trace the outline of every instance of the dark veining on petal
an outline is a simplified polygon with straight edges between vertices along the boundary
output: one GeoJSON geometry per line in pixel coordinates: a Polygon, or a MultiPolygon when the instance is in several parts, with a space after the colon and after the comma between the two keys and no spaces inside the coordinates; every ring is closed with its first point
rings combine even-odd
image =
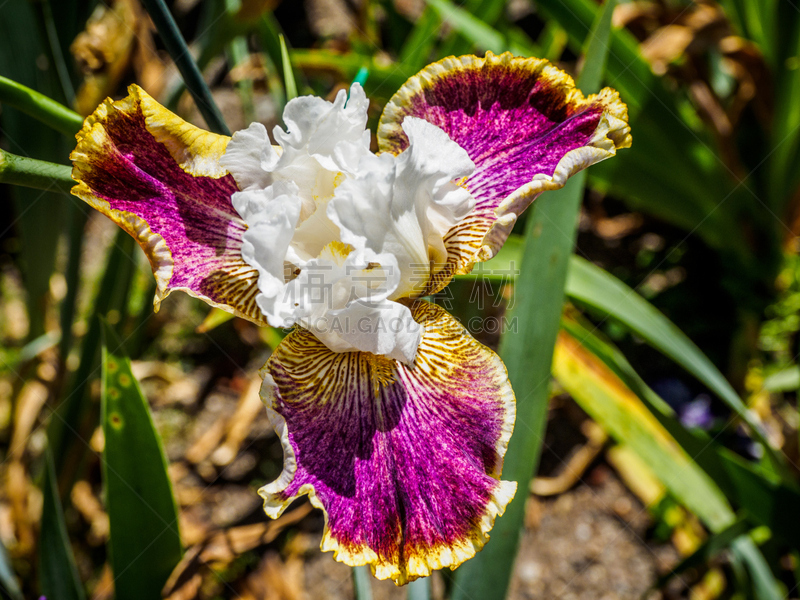
{"type": "Polygon", "coordinates": [[[537,174],[552,176],[559,161],[568,152],[589,142],[603,113],[602,105],[578,106],[568,101],[563,88],[544,76],[541,69],[533,71],[511,65],[496,65],[475,69],[461,69],[438,79],[432,86],[413,98],[405,114],[423,118],[444,129],[453,140],[467,150],[477,169],[465,184],[478,201],[477,214],[490,214],[504,198],[528,182],[537,174]]]}
{"type": "Polygon", "coordinates": [[[82,180],[96,196],[108,202],[111,209],[134,214],[146,222],[152,232],[162,237],[170,252],[173,264],[172,275],[167,288],[182,288],[222,305],[232,306],[249,318],[260,322],[262,318],[255,303],[257,272],[244,262],[241,256],[241,242],[246,226],[232,206],[231,197],[238,189],[231,175],[218,178],[191,175],[183,170],[163,144],[157,141],[147,128],[141,105],[136,104],[137,110],[126,111],[110,109],[108,116],[100,121],[107,134],[102,150],[94,149],[89,142],[84,143],[90,167],[82,171],[82,180]]]}
{"type": "Polygon", "coordinates": [[[382,561],[403,565],[409,556],[465,540],[478,526],[499,483],[493,476],[498,462],[497,443],[502,431],[507,408],[499,400],[498,381],[507,381],[504,372],[497,373],[492,353],[479,345],[439,308],[417,308],[415,318],[429,321],[414,368],[366,353],[332,353],[303,329],[293,332],[267,364],[280,392],[274,409],[284,417],[297,464],[296,476],[282,495],[286,500],[296,495],[303,485],[311,485],[327,512],[329,532],[342,546],[356,550],[365,546],[376,552],[382,561]]]}

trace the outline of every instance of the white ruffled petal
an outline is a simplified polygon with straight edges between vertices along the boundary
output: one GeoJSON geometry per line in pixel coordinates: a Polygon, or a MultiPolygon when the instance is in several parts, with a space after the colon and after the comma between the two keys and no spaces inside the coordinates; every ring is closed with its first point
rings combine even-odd
{"type": "Polygon", "coordinates": [[[328,347],[336,352],[359,351],[384,355],[411,365],[423,332],[406,305],[394,300],[417,297],[425,290],[436,264],[446,260],[443,238],[447,231],[474,208],[474,198],[455,182],[475,169],[467,154],[440,129],[420,119],[410,118],[402,124],[411,145],[403,154],[377,156],[369,152],[369,133],[366,128],[368,102],[360,85],[353,84],[349,99],[343,90],[332,103],[313,97],[296,98],[287,105],[284,115],[286,130],[276,128],[274,135],[280,147],[272,148],[264,126],[255,124],[233,136],[223,161],[243,191],[233,195],[233,204],[248,226],[243,238],[242,258],[259,271],[257,304],[272,326],[287,327],[298,324],[310,330],[328,347]]]}
{"type": "Polygon", "coordinates": [[[232,201],[239,214],[248,215],[247,221],[248,229],[243,235],[242,248],[242,256],[246,262],[257,269],[259,273],[258,283],[259,293],[256,297],[257,303],[271,325],[278,327],[284,326],[287,316],[286,311],[277,310],[276,301],[284,290],[287,277],[286,255],[299,218],[300,208],[300,201],[296,194],[296,186],[284,183],[278,183],[264,190],[238,192],[233,195],[232,201]]]}
{"type": "Polygon", "coordinates": [[[272,179],[269,173],[277,164],[279,157],[275,149],[271,144],[266,128],[260,123],[252,123],[248,128],[234,133],[220,162],[233,176],[239,188],[243,191],[247,190],[264,189],[272,183],[272,179]]]}
{"type": "Polygon", "coordinates": [[[345,308],[330,315],[332,322],[337,320],[347,326],[341,331],[332,332],[330,327],[317,337],[330,348],[335,351],[342,351],[333,346],[338,344],[345,351],[354,349],[379,355],[384,355],[409,365],[413,364],[422,334],[422,326],[413,319],[410,309],[405,305],[389,300],[371,303],[357,301],[345,308]]]}
{"type": "Polygon", "coordinates": [[[275,139],[284,149],[284,156],[279,167],[287,166],[295,160],[296,155],[307,155],[313,157],[323,169],[334,172],[347,171],[357,166],[361,156],[369,152],[370,133],[366,130],[368,101],[360,84],[356,83],[351,87],[349,100],[346,90],[340,90],[333,103],[311,96],[296,98],[287,103],[284,113],[285,130],[277,126],[273,132],[275,139]]]}
{"type": "Polygon", "coordinates": [[[325,246],[340,239],[339,227],[329,219],[326,209],[328,201],[323,199],[318,205],[313,213],[306,219],[301,219],[294,234],[287,259],[299,267],[303,266],[309,261],[318,256],[325,246]]]}
{"type": "Polygon", "coordinates": [[[465,150],[451,140],[443,130],[419,118],[407,117],[401,125],[410,142],[408,150],[400,155],[398,173],[399,184],[407,189],[416,189],[417,194],[430,192],[430,199],[420,199],[427,209],[426,217],[429,223],[426,240],[431,254],[431,262],[442,265],[448,257],[442,241],[445,234],[473,210],[476,201],[467,190],[458,186],[454,182],[471,174],[476,167],[465,150]]]}
{"type": "Polygon", "coordinates": [[[340,228],[342,241],[356,248],[366,248],[378,254],[390,254],[396,257],[400,271],[400,282],[394,298],[412,297],[423,292],[430,277],[432,264],[444,264],[446,258],[443,237],[451,227],[474,208],[474,198],[452,181],[470,174],[475,167],[465,152],[439,128],[419,119],[409,118],[404,123],[410,142],[409,148],[397,157],[389,154],[365,157],[361,162],[356,176],[345,181],[337,188],[328,206],[328,217],[340,228]]]}
{"type": "Polygon", "coordinates": [[[371,252],[357,253],[343,243],[335,242],[326,247],[319,256],[307,262],[296,278],[287,283],[283,293],[273,310],[277,313],[292,314],[285,322],[299,324],[310,331],[332,350],[337,352],[360,351],[386,355],[409,364],[413,361],[422,331],[406,306],[387,299],[394,291],[398,282],[396,260],[390,255],[375,255],[371,252]]]}

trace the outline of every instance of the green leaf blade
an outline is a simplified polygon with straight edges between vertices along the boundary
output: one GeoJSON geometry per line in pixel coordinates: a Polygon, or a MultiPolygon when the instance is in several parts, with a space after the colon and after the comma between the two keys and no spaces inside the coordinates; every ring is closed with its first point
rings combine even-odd
{"type": "MultiPolygon", "coordinates": [[[[530,481],[538,464],[546,420],[553,351],[557,337],[564,299],[564,290],[569,261],[575,242],[577,218],[586,179],[586,172],[582,171],[570,179],[563,189],[545,194],[534,204],[526,226],[526,237],[522,260],[522,271],[515,285],[516,304],[510,316],[519,320],[518,331],[501,338],[500,354],[506,364],[511,382],[517,395],[517,416],[515,429],[506,454],[503,478],[519,482],[517,494],[506,510],[506,514],[496,522],[490,541],[480,554],[458,569],[455,577],[454,600],[467,600],[471,598],[504,598],[507,592],[523,526],[525,502],[530,481]]],[[[594,63],[604,64],[610,28],[603,25],[609,17],[601,15],[591,35],[598,38],[598,52],[586,57],[587,75],[581,83],[588,86],[598,85],[603,70],[595,68],[594,63]]],[[[602,9],[605,14],[613,12],[614,0],[608,0],[602,9]]]]}
{"type": "Polygon", "coordinates": [[[407,596],[407,600],[431,600],[431,588],[430,577],[425,577],[416,580],[408,584],[407,596]]]}
{"type": "Polygon", "coordinates": [[[60,499],[58,495],[58,488],[52,452],[48,447],[45,457],[46,462],[43,486],[43,502],[39,548],[39,575],[42,594],[48,598],[68,600],[85,600],[86,596],[78,574],[69,540],[60,499]]]}
{"type": "Polygon", "coordinates": [[[281,52],[281,62],[284,75],[284,84],[287,101],[296,98],[298,94],[296,82],[291,62],[284,35],[280,33],[279,37],[281,52]]]}
{"type": "Polygon", "coordinates": [[[352,576],[354,591],[354,593],[356,600],[372,600],[373,596],[372,594],[371,581],[372,577],[368,566],[364,565],[360,566],[352,567],[352,576]]]}
{"type": "Polygon", "coordinates": [[[115,579],[116,598],[120,600],[158,597],[171,572],[181,559],[182,549],[178,526],[176,506],[167,472],[167,464],[159,436],[154,427],[147,403],[131,370],[129,359],[118,349],[120,345],[110,328],[104,326],[105,337],[102,354],[103,388],[101,399],[102,407],[102,423],[105,440],[103,471],[110,526],[111,564],[115,579]]]}
{"type": "Polygon", "coordinates": [[[732,566],[740,565],[743,576],[746,567],[751,577],[739,577],[741,586],[752,586],[757,599],[777,600],[781,597],[780,586],[770,570],[762,553],[748,536],[730,528],[735,522],[728,500],[743,509],[750,525],[765,525],[789,547],[797,547],[800,531],[793,516],[800,501],[798,490],[780,483],[774,474],[745,460],[719,444],[702,431],[689,432],[675,420],[673,410],[646,385],[616,348],[602,339],[578,320],[567,315],[562,320],[562,332],[554,366],[555,375],[577,402],[616,439],[636,452],[674,497],[697,515],[714,534],[728,532],[715,540],[714,547],[728,545],[732,552],[732,566]]]}
{"type": "Polygon", "coordinates": [[[434,8],[441,18],[447,22],[467,39],[476,47],[483,50],[489,50],[496,53],[500,53],[507,49],[506,40],[502,34],[481,20],[475,17],[465,10],[458,7],[447,0],[426,0],[429,5],[434,8]]]}
{"type": "Polygon", "coordinates": [[[565,331],[560,336],[553,364],[554,373],[559,382],[588,414],[621,443],[626,444],[649,465],[653,472],[679,501],[700,517],[712,531],[722,531],[736,519],[726,499],[715,483],[674,439],[637,396],[607,367],[576,338],[565,331]]]}
{"type": "Polygon", "coordinates": [[[196,102],[197,107],[211,130],[219,134],[230,135],[230,132],[205,80],[164,0],[142,0],[142,4],[150,16],[170,55],[184,80],[187,88],[196,102]]]}
{"type": "Polygon", "coordinates": [[[625,284],[585,259],[575,256],[571,260],[566,292],[569,297],[613,317],[658,350],[681,366],[705,385],[721,399],[749,426],[770,455],[776,465],[783,463],[769,445],[760,425],[722,374],[696,345],[676,326],[659,311],[625,284]]]}

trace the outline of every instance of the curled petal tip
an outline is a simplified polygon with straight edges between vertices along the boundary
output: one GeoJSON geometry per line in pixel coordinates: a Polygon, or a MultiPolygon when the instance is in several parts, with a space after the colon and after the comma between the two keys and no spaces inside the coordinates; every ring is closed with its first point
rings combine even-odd
{"type": "Polygon", "coordinates": [[[157,283],[155,307],[173,290],[181,290],[234,314],[261,323],[263,319],[254,299],[257,273],[241,259],[241,238],[246,227],[231,205],[231,195],[238,189],[233,179],[219,163],[230,139],[200,129],[184,121],[160,105],[136,85],[132,85],[126,98],[118,101],[106,100],[88,117],[77,137],[77,146],[72,153],[74,186],[72,193],[109,217],[138,241],[151,263],[157,283]]]}
{"type": "Polygon", "coordinates": [[[627,120],[627,108],[614,90],[607,88],[595,95],[584,97],[570,76],[543,59],[514,57],[511,53],[495,55],[488,51],[484,59],[474,56],[449,57],[428,66],[406,82],[385,107],[378,129],[378,142],[382,151],[398,154],[409,142],[401,125],[408,116],[421,118],[439,127],[467,152],[477,167],[464,184],[477,201],[475,210],[450,230],[446,238],[447,264],[431,282],[429,294],[442,289],[455,274],[469,272],[475,262],[491,258],[505,242],[516,219],[541,192],[563,187],[568,177],[580,170],[614,155],[617,149],[630,146],[631,138],[627,120]]]}

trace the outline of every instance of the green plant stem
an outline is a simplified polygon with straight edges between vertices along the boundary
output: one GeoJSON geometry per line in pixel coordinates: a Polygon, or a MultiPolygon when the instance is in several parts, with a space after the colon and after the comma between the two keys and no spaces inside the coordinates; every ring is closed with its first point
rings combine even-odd
{"type": "Polygon", "coordinates": [[[75,135],[80,131],[84,119],[77,113],[63,105],[32,89],[7,78],[0,76],[0,104],[11,106],[40,121],[46,125],[66,135],[75,135]]]}
{"type": "Polygon", "coordinates": [[[50,191],[62,191],[68,193],[75,183],[71,177],[71,167],[24,157],[13,154],[0,149],[0,183],[15,185],[50,191]]]}
{"type": "MultiPolygon", "coordinates": [[[[491,541],[478,556],[461,566],[456,573],[452,600],[468,600],[472,598],[504,598],[507,593],[523,527],[524,515],[530,480],[537,468],[544,436],[550,388],[552,360],[564,302],[567,271],[576,236],[577,219],[586,179],[586,171],[582,171],[570,179],[564,189],[544,194],[533,206],[526,225],[522,263],[523,269],[515,283],[515,303],[509,318],[518,320],[518,330],[512,335],[505,334],[501,340],[500,351],[517,397],[517,409],[515,431],[508,446],[502,479],[517,481],[518,489],[504,516],[498,520],[491,534],[491,541]]],[[[600,87],[612,12],[616,0],[607,0],[594,26],[584,53],[588,61],[577,84],[585,93],[597,91],[600,87]]]]}
{"type": "Polygon", "coordinates": [[[415,580],[407,585],[407,600],[430,600],[431,596],[430,581],[430,577],[426,577],[415,580]]]}
{"type": "Polygon", "coordinates": [[[167,50],[177,67],[209,128],[219,134],[230,135],[230,131],[225,123],[221,113],[212,96],[211,92],[190,52],[187,44],[179,30],[175,21],[163,0],[142,0],[142,4],[150,16],[165,45],[167,50]]]}
{"type": "Polygon", "coordinates": [[[356,600],[372,600],[371,577],[369,567],[365,566],[352,567],[352,577],[356,600]]]}

